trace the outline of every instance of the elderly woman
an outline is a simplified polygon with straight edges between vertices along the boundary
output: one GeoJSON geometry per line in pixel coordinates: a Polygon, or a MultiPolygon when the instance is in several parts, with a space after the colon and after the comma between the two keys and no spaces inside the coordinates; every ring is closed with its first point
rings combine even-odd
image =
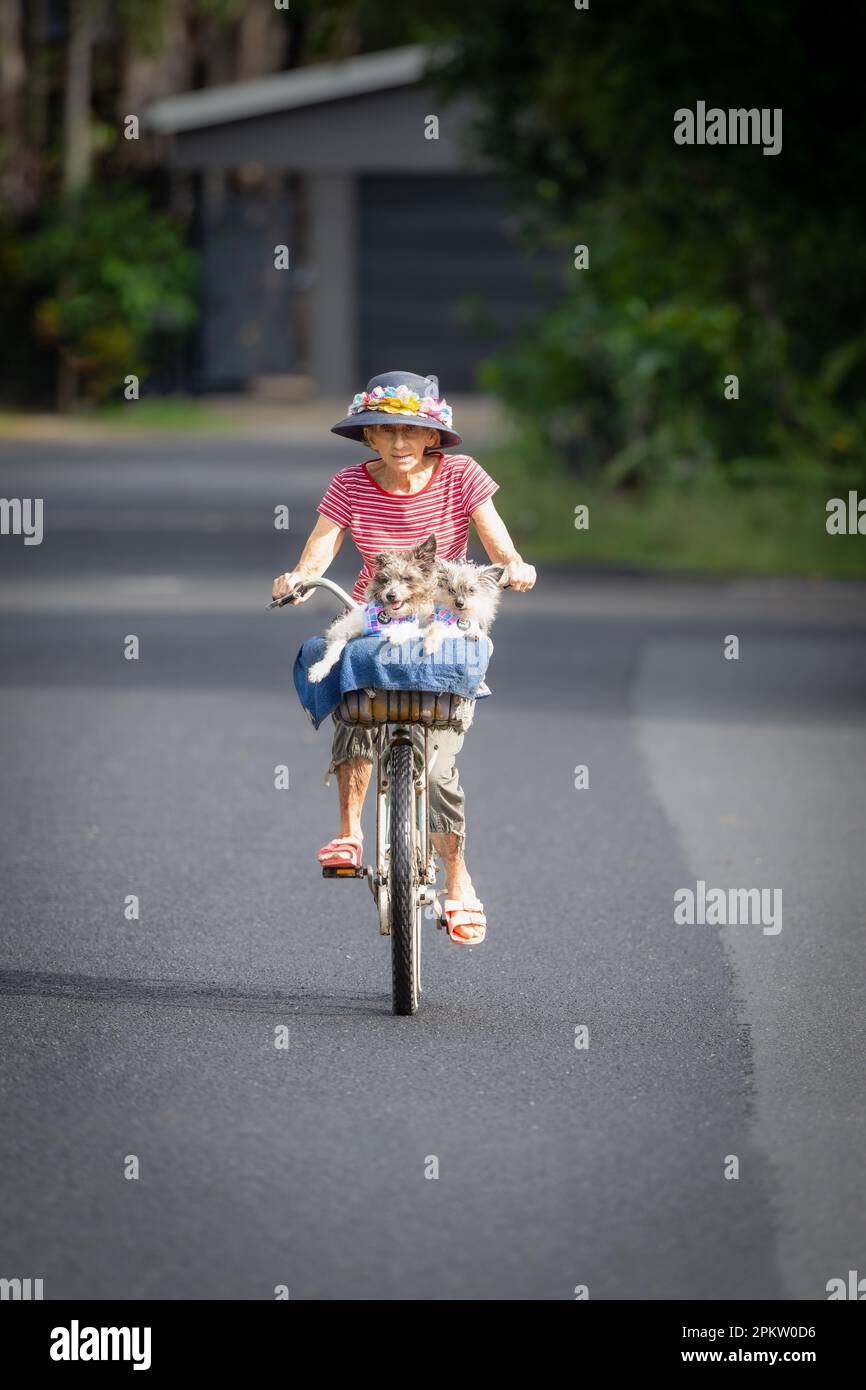
{"type": "MultiPolygon", "coordinates": [[[[443,452],[443,446],[454,448],[463,441],[452,428],[451,409],[439,393],[438,378],[394,371],[374,378],[354,399],[348,417],[333,427],[334,434],[368,444],[376,456],[337,472],[318,507],[319,518],[294,569],[274,579],[273,598],[281,598],[309,578],[323,576],[337,553],[348,530],[364,561],[352,595],[363,602],[375,555],[383,550],[409,548],[435,532],[438,554],[445,559],[465,557],[470,519],[491,562],[506,565],[506,580],[516,592],[533,588],[536,570],[521,559],[491,499],[499,485],[467,454],[443,452]]],[[[444,865],[446,900],[444,908],[450,939],[463,944],[479,944],[486,934],[486,918],[464,860],[465,829],[464,799],[454,762],[465,734],[449,729],[437,732],[438,755],[430,772],[430,822],[432,842],[444,865]]],[[[361,811],[373,768],[375,731],[344,725],[335,720],[331,767],[337,774],[341,832],[318,853],[322,866],[359,865],[362,861],[361,811]]],[[[304,603],[312,591],[292,601],[304,603]]]]}

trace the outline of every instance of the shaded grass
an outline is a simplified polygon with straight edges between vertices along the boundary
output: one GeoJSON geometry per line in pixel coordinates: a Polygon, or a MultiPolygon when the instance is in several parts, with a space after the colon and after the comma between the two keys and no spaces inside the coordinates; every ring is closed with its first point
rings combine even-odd
{"type": "Polygon", "coordinates": [[[616,491],[598,481],[584,480],[550,460],[535,464],[530,451],[506,445],[484,454],[483,464],[502,486],[494,500],[521,552],[528,559],[592,561],[672,572],[687,571],[720,574],[780,574],[845,577],[866,577],[866,535],[829,535],[825,527],[829,497],[848,494],[837,485],[812,480],[789,487],[765,484],[736,487],[712,477],[659,486],[646,492],[616,491]],[[575,528],[575,507],[582,503],[589,508],[589,529],[575,528]]]}
{"type": "Polygon", "coordinates": [[[75,418],[113,426],[136,428],[223,432],[230,432],[238,428],[229,416],[218,414],[207,403],[180,396],[137,400],[133,402],[115,403],[77,412],[75,418]]]}
{"type": "Polygon", "coordinates": [[[10,409],[0,410],[0,433],[10,437],[26,437],[34,421],[38,425],[47,420],[67,422],[73,427],[77,424],[104,426],[113,430],[164,430],[168,432],[206,432],[218,434],[239,433],[240,426],[232,418],[216,411],[207,403],[180,396],[175,398],[155,398],[97,406],[82,406],[66,415],[10,409]]]}

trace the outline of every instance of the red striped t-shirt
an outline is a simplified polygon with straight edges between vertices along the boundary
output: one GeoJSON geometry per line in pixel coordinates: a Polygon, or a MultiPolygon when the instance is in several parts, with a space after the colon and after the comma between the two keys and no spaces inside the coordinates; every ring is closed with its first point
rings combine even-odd
{"type": "Polygon", "coordinates": [[[470,456],[442,453],[437,467],[426,486],[414,494],[398,494],[386,491],[368,474],[366,464],[378,461],[373,458],[343,469],[333,478],[317,510],[351,532],[352,538],[365,563],[356,582],[352,597],[362,599],[373,570],[373,557],[383,550],[409,548],[435,533],[438,554],[446,560],[466,556],[470,515],[494,494],[500,485],[470,456]]]}

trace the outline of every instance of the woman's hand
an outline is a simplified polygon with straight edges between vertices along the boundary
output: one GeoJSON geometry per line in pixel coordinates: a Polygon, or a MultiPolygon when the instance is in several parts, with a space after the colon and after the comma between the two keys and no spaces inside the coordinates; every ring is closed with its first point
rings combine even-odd
{"type": "Polygon", "coordinates": [[[536,582],[536,572],[535,567],[518,557],[512,560],[507,564],[505,572],[500,582],[503,587],[507,584],[513,589],[519,591],[524,591],[532,589],[536,582]]]}
{"type": "MultiPolygon", "coordinates": [[[[272,598],[276,600],[282,598],[304,583],[305,578],[311,577],[296,570],[277,576],[274,580],[272,588],[272,598]]],[[[304,593],[292,599],[290,604],[294,605],[308,600],[314,592],[311,587],[304,593]]]]}

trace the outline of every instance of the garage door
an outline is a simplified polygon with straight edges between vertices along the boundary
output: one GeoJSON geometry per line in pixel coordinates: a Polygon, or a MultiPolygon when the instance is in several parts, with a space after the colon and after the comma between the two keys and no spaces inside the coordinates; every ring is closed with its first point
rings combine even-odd
{"type": "Polygon", "coordinates": [[[228,180],[216,209],[205,214],[201,269],[204,313],[200,329],[200,365],[196,380],[205,390],[237,390],[258,374],[284,374],[294,369],[293,273],[273,274],[273,262],[263,258],[262,249],[291,240],[293,206],[289,186],[277,177],[259,189],[238,189],[228,180]]]}
{"type": "Polygon", "coordinates": [[[445,395],[474,390],[479,362],[513,339],[521,320],[540,308],[546,296],[537,281],[543,270],[540,260],[529,261],[517,245],[496,180],[477,176],[369,176],[360,179],[359,343],[358,359],[363,380],[393,369],[438,374],[445,395]]]}

